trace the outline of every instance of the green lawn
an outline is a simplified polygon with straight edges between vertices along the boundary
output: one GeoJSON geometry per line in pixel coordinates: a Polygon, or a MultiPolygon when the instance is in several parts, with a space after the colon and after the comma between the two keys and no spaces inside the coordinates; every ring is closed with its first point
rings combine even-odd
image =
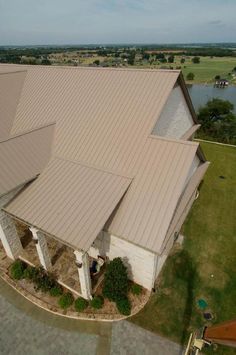
{"type": "Polygon", "coordinates": [[[182,56],[175,55],[175,63],[168,63],[162,64],[155,62],[151,66],[149,63],[137,66],[140,68],[152,67],[157,69],[163,67],[167,67],[171,66],[175,69],[181,67],[185,79],[186,81],[186,76],[189,72],[193,72],[195,76],[193,81],[189,81],[188,83],[196,84],[197,83],[215,83],[215,76],[218,75],[229,80],[231,84],[236,84],[236,78],[233,78],[232,75],[227,75],[232,72],[233,68],[236,67],[236,57],[200,57],[200,63],[196,64],[192,63],[192,57],[186,57],[186,60],[184,64],[179,63],[182,56]]]}
{"type": "MultiPolygon", "coordinates": [[[[236,318],[236,220],[235,216],[236,206],[236,148],[221,146],[203,142],[202,146],[207,158],[211,163],[200,190],[200,196],[195,202],[182,231],[185,236],[183,248],[176,248],[166,262],[158,283],[157,291],[143,310],[130,320],[135,323],[154,332],[159,333],[183,344],[185,343],[190,331],[206,325],[201,313],[196,304],[198,298],[205,298],[214,317],[213,323],[218,323],[229,319],[236,318]],[[225,179],[218,177],[223,175],[225,179]]],[[[219,346],[219,354],[236,354],[234,349],[219,346]]],[[[214,350],[208,349],[206,353],[211,354],[214,350]]]]}

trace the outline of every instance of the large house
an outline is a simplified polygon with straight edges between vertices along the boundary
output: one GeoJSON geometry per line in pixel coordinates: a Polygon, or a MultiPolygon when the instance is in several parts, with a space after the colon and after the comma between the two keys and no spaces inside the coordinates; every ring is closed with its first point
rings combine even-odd
{"type": "Polygon", "coordinates": [[[191,140],[199,126],[181,73],[176,70],[105,69],[95,68],[0,65],[0,237],[7,256],[12,259],[21,258],[34,265],[38,263],[48,270],[54,271],[62,284],[87,299],[91,298],[96,283],[91,276],[90,263],[100,257],[106,262],[120,256],[128,268],[130,278],[147,289],[151,290],[196,196],[197,189],[207,169],[208,165],[198,143],[191,140]]]}

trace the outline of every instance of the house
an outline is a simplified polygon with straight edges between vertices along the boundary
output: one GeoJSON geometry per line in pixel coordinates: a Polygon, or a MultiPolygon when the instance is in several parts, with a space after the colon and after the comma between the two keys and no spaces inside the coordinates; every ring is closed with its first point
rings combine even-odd
{"type": "Polygon", "coordinates": [[[208,164],[197,142],[193,142],[192,138],[199,125],[181,73],[177,70],[126,69],[0,65],[0,237],[6,253],[10,259],[20,258],[34,265],[40,263],[45,269],[54,271],[61,284],[84,298],[90,299],[101,278],[94,280],[90,273],[91,262],[102,256],[106,262],[120,256],[128,268],[130,278],[150,291],[179,233],[181,227],[195,199],[198,187],[207,169],[208,164]]]}
{"type": "Polygon", "coordinates": [[[223,88],[228,86],[229,85],[229,81],[226,79],[217,79],[215,82],[215,86],[218,87],[223,88]]]}

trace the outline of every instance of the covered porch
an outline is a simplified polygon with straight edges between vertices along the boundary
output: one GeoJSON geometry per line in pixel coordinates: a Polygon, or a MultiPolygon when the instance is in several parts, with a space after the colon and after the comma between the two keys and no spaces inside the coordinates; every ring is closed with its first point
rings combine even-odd
{"type": "Polygon", "coordinates": [[[19,221],[4,213],[5,217],[0,224],[1,231],[0,235],[1,239],[0,248],[5,251],[8,257],[13,260],[19,258],[30,265],[37,267],[41,266],[46,270],[53,274],[57,280],[59,284],[73,293],[76,297],[80,296],[86,299],[91,299],[104,278],[105,264],[105,258],[99,268],[99,272],[94,271],[94,266],[98,264],[100,258],[89,256],[89,254],[81,251],[75,250],[71,247],[40,231],[33,227],[31,227],[24,223],[19,221]]]}

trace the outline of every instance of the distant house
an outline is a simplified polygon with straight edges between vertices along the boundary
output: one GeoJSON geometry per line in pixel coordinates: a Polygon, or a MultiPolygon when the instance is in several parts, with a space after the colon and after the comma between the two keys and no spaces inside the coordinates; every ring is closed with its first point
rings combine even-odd
{"type": "Polygon", "coordinates": [[[102,258],[106,263],[116,257],[121,257],[128,268],[130,278],[150,291],[176,239],[183,223],[195,199],[198,187],[207,169],[208,165],[198,143],[191,140],[199,126],[181,73],[176,70],[150,70],[98,68],[0,65],[0,239],[7,255],[10,259],[20,258],[34,265],[41,264],[45,269],[54,271],[61,285],[89,300],[101,279],[100,275],[91,275],[91,263],[102,258]]]}

